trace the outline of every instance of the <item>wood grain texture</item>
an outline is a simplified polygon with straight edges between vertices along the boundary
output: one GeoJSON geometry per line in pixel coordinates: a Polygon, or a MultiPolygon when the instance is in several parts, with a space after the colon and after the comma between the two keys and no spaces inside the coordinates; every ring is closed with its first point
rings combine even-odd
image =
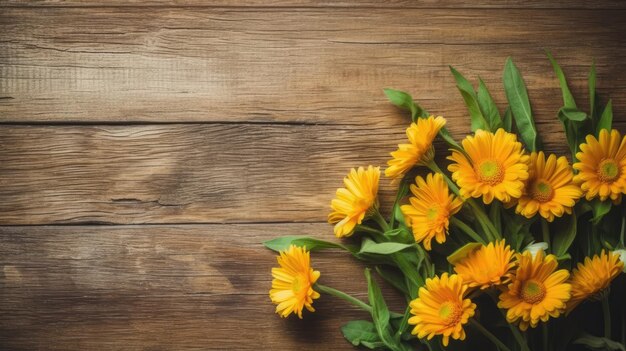
{"type": "MultiPolygon", "coordinates": [[[[558,85],[542,48],[552,49],[570,77],[574,92],[584,97],[587,72],[593,58],[597,58],[600,92],[617,97],[626,95],[626,72],[620,67],[626,55],[626,12],[618,10],[579,11],[510,10],[370,9],[278,9],[80,8],[4,8],[0,17],[0,121],[25,123],[144,122],[272,122],[376,124],[395,112],[382,93],[383,86],[409,90],[428,109],[455,120],[465,118],[467,114],[448,68],[451,64],[476,82],[478,76],[482,76],[504,110],[501,78],[505,57],[513,56],[524,74],[538,120],[556,122],[556,112],[561,105],[558,85]]],[[[616,112],[625,109],[624,99],[614,99],[616,112]]]]}
{"type": "MultiPolygon", "coordinates": [[[[384,165],[397,144],[406,138],[401,127],[363,127],[332,125],[203,124],[199,125],[99,126],[0,126],[0,199],[0,224],[94,223],[223,223],[325,221],[336,188],[342,186],[342,179],[353,166],[384,165]]],[[[559,125],[538,124],[547,150],[567,154],[559,125]]],[[[393,189],[388,179],[382,178],[380,192],[383,209],[389,208],[393,200],[393,189]]],[[[451,123],[450,128],[455,135],[461,135],[468,126],[451,123]]],[[[439,159],[448,154],[443,142],[437,142],[439,159]]],[[[616,128],[625,129],[624,119],[615,123],[616,128]]]]}
{"type": "Polygon", "coordinates": [[[578,0],[509,0],[505,1],[497,0],[483,0],[479,2],[468,0],[388,0],[384,1],[368,0],[348,0],[338,1],[326,0],[322,1],[304,0],[216,0],[209,1],[197,0],[113,0],[107,1],[101,0],[1,0],[0,6],[33,7],[55,6],[66,7],[78,6],[83,7],[99,6],[140,7],[174,7],[178,6],[207,7],[303,7],[324,8],[328,7],[389,8],[496,8],[504,9],[515,8],[532,8],[549,9],[553,8],[596,9],[604,9],[611,8],[622,9],[626,8],[624,2],[617,0],[590,1],[578,0]]]}
{"type": "MultiPolygon", "coordinates": [[[[267,293],[271,284],[271,267],[276,265],[274,254],[259,243],[275,236],[297,233],[307,233],[332,240],[332,228],[325,224],[274,224],[270,225],[137,226],[0,227],[0,342],[2,350],[262,350],[344,350],[352,348],[341,336],[339,327],[350,319],[367,318],[367,314],[330,296],[323,296],[315,302],[316,314],[306,313],[306,319],[282,319],[275,314],[267,293]]],[[[312,260],[314,267],[322,272],[320,282],[349,292],[362,299],[367,299],[362,265],[341,252],[314,253],[312,260]]],[[[386,290],[387,296],[394,298],[393,291],[386,290]]],[[[392,307],[397,310],[403,307],[396,304],[392,307]]]]}
{"type": "MultiPolygon", "coordinates": [[[[350,166],[383,165],[396,144],[403,141],[407,117],[387,102],[381,90],[386,86],[409,91],[431,112],[444,115],[454,136],[460,138],[470,129],[467,113],[447,66],[453,65],[473,81],[482,76],[502,110],[506,106],[501,80],[505,57],[513,56],[526,81],[540,133],[547,150],[567,155],[564,137],[556,117],[562,95],[542,48],[551,50],[566,71],[579,106],[587,109],[586,78],[592,59],[596,60],[602,100],[613,97],[615,128],[626,131],[626,71],[621,67],[626,55],[626,3],[619,1],[426,1],[398,0],[313,1],[309,0],[187,1],[54,0],[40,1],[0,0],[0,317],[0,350],[353,350],[340,334],[339,327],[348,320],[368,315],[325,295],[315,303],[318,311],[302,321],[275,316],[267,295],[276,258],[260,242],[280,235],[305,234],[332,240],[332,227],[324,222],[332,196],[350,166]]],[[[322,282],[365,299],[362,265],[337,251],[313,255],[314,267],[322,272],[322,282]]],[[[383,207],[390,205],[394,189],[383,179],[381,198],[383,207]]],[[[402,299],[385,289],[393,310],[402,311],[402,299]]],[[[440,159],[447,153],[439,142],[437,152],[440,159]]]]}

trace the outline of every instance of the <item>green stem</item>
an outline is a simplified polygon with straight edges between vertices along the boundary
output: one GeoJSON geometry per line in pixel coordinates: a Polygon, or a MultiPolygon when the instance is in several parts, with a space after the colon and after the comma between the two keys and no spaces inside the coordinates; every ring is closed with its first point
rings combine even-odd
{"type": "MultiPolygon", "coordinates": [[[[337,297],[354,305],[364,310],[371,314],[372,312],[372,307],[366,303],[348,294],[336,289],[317,283],[315,283],[314,288],[320,292],[328,294],[337,297]]],[[[395,318],[403,317],[403,315],[395,312],[390,312],[390,317],[395,318]]]]}
{"type": "Polygon", "coordinates": [[[455,217],[451,217],[449,222],[458,228],[465,233],[475,241],[485,245],[486,243],[485,239],[484,239],[470,227],[459,219],[455,217]]]}
{"type": "MultiPolygon", "coordinates": [[[[530,351],[530,350],[526,341],[524,337],[516,326],[508,322],[506,318],[506,314],[502,309],[498,308],[497,308],[500,312],[505,321],[512,333],[515,339],[519,345],[522,351],[530,351]]],[[[498,300],[496,296],[492,293],[487,294],[491,297],[496,305],[497,307],[498,300]]]]}
{"type": "Polygon", "coordinates": [[[317,283],[313,287],[320,292],[326,293],[334,296],[344,300],[366,311],[371,314],[372,310],[372,307],[362,301],[351,296],[343,292],[333,288],[317,283]]]}
{"type": "Polygon", "coordinates": [[[391,229],[389,225],[380,213],[378,209],[377,208],[374,212],[373,216],[372,214],[372,220],[373,218],[385,233],[391,229]]]}
{"type": "Polygon", "coordinates": [[[476,218],[479,222],[488,236],[490,241],[496,241],[501,239],[500,233],[498,232],[493,224],[486,214],[478,205],[472,198],[466,200],[472,209],[476,218]]]}
{"type": "Polygon", "coordinates": [[[478,330],[486,337],[491,341],[500,349],[504,351],[512,351],[494,335],[481,325],[479,322],[472,318],[471,320],[470,318],[470,324],[475,328],[478,330]]]}
{"type": "Polygon", "coordinates": [[[547,220],[543,218],[541,218],[542,238],[543,241],[548,244],[548,252],[552,252],[552,247],[550,239],[549,230],[549,226],[547,220]]]}
{"type": "Polygon", "coordinates": [[[407,306],[404,316],[399,326],[399,328],[397,332],[397,336],[400,337],[404,331],[404,330],[408,325],[408,320],[410,316],[410,310],[411,310],[410,306],[407,306]]]}
{"type": "Polygon", "coordinates": [[[360,231],[372,234],[379,235],[383,235],[383,232],[377,229],[361,224],[356,227],[356,231],[360,231]]]}
{"type": "Polygon", "coordinates": [[[604,320],[604,332],[605,338],[610,339],[611,339],[611,319],[609,301],[609,294],[607,293],[605,297],[602,298],[602,305],[604,320]]]}

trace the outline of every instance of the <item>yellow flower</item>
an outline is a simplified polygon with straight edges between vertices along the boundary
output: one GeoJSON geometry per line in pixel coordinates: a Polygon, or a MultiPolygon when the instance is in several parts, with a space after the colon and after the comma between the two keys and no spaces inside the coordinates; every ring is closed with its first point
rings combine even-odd
{"type": "Polygon", "coordinates": [[[579,161],[572,166],[580,172],[574,177],[574,181],[579,182],[587,200],[592,200],[598,196],[602,202],[609,198],[616,204],[620,204],[622,194],[626,193],[626,135],[623,139],[617,130],[613,129],[610,133],[604,129],[599,132],[599,140],[592,135],[586,136],[586,142],[580,145],[581,152],[576,153],[576,157],[579,161]]]}
{"type": "Polygon", "coordinates": [[[418,118],[417,122],[413,123],[406,129],[406,133],[409,140],[410,144],[399,144],[397,150],[391,153],[393,159],[387,162],[389,167],[385,170],[385,176],[393,178],[400,178],[415,166],[420,164],[425,165],[433,159],[434,155],[434,151],[432,144],[440,129],[445,125],[446,121],[442,116],[430,116],[427,118],[418,118]]]}
{"type": "Polygon", "coordinates": [[[539,153],[533,152],[530,155],[529,168],[529,176],[526,187],[521,198],[519,200],[515,212],[531,219],[537,212],[548,221],[552,222],[555,217],[561,217],[564,213],[571,214],[571,211],[577,200],[581,197],[582,193],[579,187],[573,183],[573,172],[566,158],[562,156],[557,159],[556,155],[552,154],[546,159],[544,154],[541,150],[539,153]]]}
{"type": "Polygon", "coordinates": [[[482,196],[484,203],[489,204],[493,201],[494,197],[503,202],[507,203],[521,196],[525,181],[528,177],[528,156],[523,153],[522,144],[518,142],[515,134],[508,133],[500,128],[495,134],[481,130],[477,130],[474,136],[468,136],[463,140],[462,145],[469,159],[462,153],[457,150],[452,150],[452,155],[447,158],[454,162],[448,166],[448,170],[452,173],[452,177],[460,187],[460,193],[463,198],[472,197],[477,198],[482,196]]]}
{"type": "Polygon", "coordinates": [[[426,250],[431,250],[431,241],[434,237],[439,244],[445,242],[449,224],[449,218],[460,210],[462,206],[462,201],[455,196],[449,193],[448,187],[441,174],[431,174],[427,175],[426,179],[419,176],[414,179],[417,185],[411,184],[410,189],[414,196],[409,199],[410,204],[401,206],[401,210],[405,217],[407,223],[412,229],[414,237],[417,243],[422,242],[426,250]]]}
{"type": "Polygon", "coordinates": [[[556,318],[563,312],[570,297],[571,285],[566,282],[570,273],[564,269],[555,271],[558,265],[555,255],[547,255],[541,250],[534,256],[526,250],[523,254],[516,254],[518,268],[507,290],[500,294],[500,300],[497,307],[507,309],[506,319],[510,323],[516,323],[519,319],[520,329],[525,330],[530,326],[535,328],[541,319],[544,323],[551,317],[556,318]]]}
{"type": "Polygon", "coordinates": [[[450,338],[464,340],[466,336],[463,326],[475,314],[476,304],[472,303],[470,299],[463,299],[468,288],[458,275],[449,275],[444,272],[441,276],[427,279],[424,286],[419,289],[419,297],[410,302],[410,312],[413,316],[409,318],[408,323],[415,326],[411,333],[419,338],[427,337],[429,341],[436,335],[443,335],[443,345],[447,346],[450,338]]]}
{"type": "Polygon", "coordinates": [[[611,252],[607,253],[603,250],[600,255],[594,255],[593,258],[585,257],[584,264],[578,263],[577,267],[573,270],[571,282],[572,288],[572,297],[567,306],[568,311],[572,310],[579,304],[585,300],[590,298],[608,288],[612,280],[620,274],[625,264],[620,259],[619,255],[611,252]]]}
{"type": "Polygon", "coordinates": [[[356,225],[361,224],[366,217],[371,214],[369,210],[376,210],[378,206],[377,199],[377,194],[379,185],[380,171],[379,167],[370,166],[366,169],[360,167],[357,169],[351,169],[350,173],[344,179],[345,188],[339,188],[336,192],[336,198],[332,200],[331,207],[333,211],[328,215],[328,223],[337,223],[334,227],[334,232],[337,237],[351,236],[356,225]]]}
{"type": "Polygon", "coordinates": [[[466,257],[454,266],[455,271],[469,287],[480,287],[480,289],[486,289],[491,286],[499,286],[509,282],[512,274],[511,271],[515,265],[512,261],[514,253],[507,244],[505,248],[505,240],[494,243],[490,242],[487,246],[483,246],[473,251],[466,257]]]}
{"type": "Polygon", "coordinates": [[[313,290],[313,285],[320,276],[320,271],[314,271],[310,266],[310,255],[306,248],[298,247],[292,244],[288,250],[280,252],[280,256],[276,258],[281,268],[272,268],[272,288],[269,293],[271,299],[274,304],[277,304],[276,311],[281,317],[287,317],[292,313],[297,314],[300,319],[302,319],[302,312],[304,307],[312,313],[316,310],[312,307],[313,299],[319,298],[320,294],[313,290]]]}

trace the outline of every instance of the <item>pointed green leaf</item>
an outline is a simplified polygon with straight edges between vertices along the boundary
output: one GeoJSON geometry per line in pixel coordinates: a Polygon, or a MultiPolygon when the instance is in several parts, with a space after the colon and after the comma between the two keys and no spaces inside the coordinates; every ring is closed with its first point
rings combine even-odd
{"type": "Polygon", "coordinates": [[[374,267],[379,275],[392,286],[404,294],[409,295],[408,289],[406,283],[405,277],[401,272],[394,268],[388,268],[385,266],[382,265],[374,267]]]}
{"type": "Polygon", "coordinates": [[[584,333],[580,337],[573,341],[573,344],[583,345],[592,350],[601,350],[606,351],[610,350],[617,351],[626,351],[626,346],[618,342],[616,342],[604,337],[599,337],[584,333]]]}
{"type": "Polygon", "coordinates": [[[475,99],[477,99],[476,95],[475,95],[473,87],[465,77],[459,72],[451,66],[449,66],[450,69],[454,77],[457,84],[457,86],[459,90],[463,90],[469,93],[475,99]]]}
{"type": "Polygon", "coordinates": [[[508,132],[512,132],[512,127],[513,129],[512,122],[513,122],[512,115],[510,107],[507,107],[507,109],[505,111],[503,119],[503,128],[508,132]]]}
{"type": "Polygon", "coordinates": [[[469,254],[483,246],[481,243],[474,242],[470,242],[458,249],[447,257],[447,261],[452,265],[454,265],[466,258],[469,254]]]}
{"type": "Polygon", "coordinates": [[[597,124],[596,99],[596,71],[595,62],[593,62],[589,73],[588,80],[588,84],[590,104],[590,108],[589,113],[592,119],[593,123],[593,127],[595,128],[597,124]]]}
{"type": "Polygon", "coordinates": [[[392,329],[390,323],[390,313],[381,291],[378,285],[371,276],[371,272],[369,268],[365,268],[365,274],[368,287],[368,297],[372,310],[371,315],[378,335],[384,344],[390,349],[394,351],[401,351],[402,349],[399,341],[392,337],[392,329]]]}
{"type": "Polygon", "coordinates": [[[363,241],[359,254],[374,254],[387,255],[404,250],[405,249],[414,246],[414,244],[405,244],[394,242],[387,242],[377,243],[372,240],[366,238],[363,241]]]}
{"type": "Polygon", "coordinates": [[[517,68],[514,64],[511,58],[508,58],[505,65],[504,76],[503,78],[505,91],[518,131],[525,146],[531,151],[535,151],[539,149],[541,144],[534,122],[525,84],[517,68]]]}
{"type": "Polygon", "coordinates": [[[553,57],[550,52],[545,51],[553,67],[555,73],[559,81],[562,92],[564,107],[573,109],[577,108],[574,98],[567,84],[566,78],[561,68],[553,57]]]}
{"type": "Polygon", "coordinates": [[[384,345],[380,340],[375,327],[373,323],[368,321],[362,320],[355,320],[349,322],[341,327],[342,334],[352,345],[357,346],[362,345],[368,347],[368,343],[380,343],[383,347],[384,345]]]}
{"type": "Polygon", "coordinates": [[[608,131],[610,131],[612,127],[613,114],[612,109],[612,100],[609,100],[598,122],[596,131],[596,135],[599,135],[600,130],[605,129],[608,131]]]}
{"type": "Polygon", "coordinates": [[[475,131],[479,129],[490,131],[490,127],[482,113],[478,101],[478,99],[470,83],[457,71],[453,67],[449,67],[456,80],[458,88],[469,111],[471,119],[471,130],[475,131]]]}
{"type": "Polygon", "coordinates": [[[495,131],[500,128],[502,128],[503,124],[497,107],[492,97],[483,81],[479,77],[479,84],[477,93],[477,97],[479,105],[483,115],[488,123],[490,130],[495,131]]]}
{"type": "Polygon", "coordinates": [[[355,251],[344,245],[325,241],[305,236],[283,236],[264,242],[263,244],[270,249],[278,252],[287,250],[292,245],[302,247],[306,247],[307,250],[312,251],[337,248],[346,250],[347,251],[355,251]]]}
{"type": "Polygon", "coordinates": [[[396,105],[396,106],[411,112],[412,121],[415,122],[418,117],[424,117],[428,114],[416,103],[414,101],[411,95],[403,91],[391,89],[390,87],[383,89],[385,94],[392,104],[396,105]]]}
{"type": "Polygon", "coordinates": [[[567,216],[564,218],[557,220],[557,224],[556,228],[558,228],[555,232],[552,242],[553,253],[558,257],[562,257],[567,253],[569,248],[573,242],[576,236],[577,230],[577,218],[576,213],[577,212],[573,211],[571,216],[567,216]],[[564,225],[560,224],[565,221],[564,225]]]}
{"type": "Polygon", "coordinates": [[[565,119],[571,121],[575,121],[579,122],[584,121],[587,119],[587,114],[575,108],[562,107],[559,111],[559,119],[563,121],[565,119]]]}

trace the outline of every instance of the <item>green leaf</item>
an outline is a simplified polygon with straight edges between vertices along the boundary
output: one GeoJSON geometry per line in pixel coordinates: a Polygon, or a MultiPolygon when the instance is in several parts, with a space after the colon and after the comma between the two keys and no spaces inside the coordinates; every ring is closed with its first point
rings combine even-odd
{"type": "Polygon", "coordinates": [[[598,122],[596,131],[596,135],[599,135],[600,130],[605,129],[610,132],[612,127],[613,112],[612,111],[612,100],[609,100],[598,122]]]}
{"type": "Polygon", "coordinates": [[[388,309],[379,287],[375,281],[372,278],[370,268],[365,268],[365,274],[368,286],[368,296],[370,305],[372,309],[371,315],[378,335],[384,344],[393,351],[398,351],[402,350],[402,346],[400,345],[399,340],[394,339],[392,336],[392,330],[390,324],[390,313],[388,309]]]}
{"type": "Polygon", "coordinates": [[[559,220],[558,221],[556,226],[558,229],[555,233],[552,242],[553,253],[558,257],[564,257],[575,238],[577,233],[577,218],[576,213],[577,212],[573,211],[571,216],[568,216],[559,220]],[[563,225],[560,223],[565,221],[567,222],[563,225]]]}
{"type": "Polygon", "coordinates": [[[503,128],[508,132],[512,132],[512,113],[510,107],[507,107],[507,109],[505,111],[503,119],[503,128]]]}
{"type": "Polygon", "coordinates": [[[559,114],[559,118],[561,121],[565,120],[581,122],[581,121],[585,121],[587,118],[587,114],[575,108],[562,107],[559,111],[558,114],[559,114]]]}
{"type": "Polygon", "coordinates": [[[407,244],[412,247],[415,242],[414,238],[407,227],[400,227],[395,229],[389,230],[383,234],[392,241],[396,243],[403,243],[407,244]]]}
{"type": "Polygon", "coordinates": [[[525,84],[517,68],[514,64],[510,57],[508,58],[505,65],[504,76],[503,78],[505,91],[519,134],[527,149],[531,151],[535,151],[539,149],[541,144],[534,122],[525,84]]]}
{"type": "Polygon", "coordinates": [[[502,205],[499,201],[495,201],[490,205],[489,212],[489,218],[493,224],[497,232],[502,233],[502,218],[501,214],[502,208],[501,209],[502,205]]]}
{"type": "Polygon", "coordinates": [[[414,101],[411,95],[403,91],[391,89],[392,88],[385,88],[384,91],[385,94],[392,104],[396,105],[396,106],[411,112],[412,121],[415,122],[417,118],[423,115],[425,111],[417,104],[414,101]]]}
{"type": "Polygon", "coordinates": [[[625,345],[614,341],[604,337],[599,337],[595,336],[585,333],[583,333],[580,337],[573,341],[573,344],[583,345],[592,350],[617,350],[626,351],[625,345]]]}
{"type": "Polygon", "coordinates": [[[414,246],[414,244],[405,244],[394,242],[389,242],[377,243],[367,238],[366,237],[363,241],[359,254],[374,254],[387,255],[404,250],[405,249],[414,246]]]}
{"type": "Polygon", "coordinates": [[[480,243],[474,242],[470,242],[458,249],[447,257],[447,261],[452,265],[454,265],[466,258],[470,253],[476,250],[483,245],[480,243]]]}
{"type": "Polygon", "coordinates": [[[419,270],[425,257],[418,255],[412,250],[410,251],[402,251],[393,255],[393,260],[401,271],[405,277],[405,284],[409,293],[408,295],[412,298],[416,298],[419,287],[423,284],[423,280],[419,274],[419,270]]]}
{"type": "Polygon", "coordinates": [[[479,78],[479,84],[477,94],[478,101],[481,111],[492,131],[496,131],[498,129],[503,127],[503,123],[499,112],[494,100],[493,99],[482,79],[479,78]]]}
{"type": "Polygon", "coordinates": [[[352,345],[357,346],[361,345],[366,347],[370,344],[375,343],[380,343],[383,347],[384,345],[380,340],[375,327],[373,323],[369,321],[361,320],[355,320],[349,322],[341,327],[343,335],[352,345]]]}
{"type": "Polygon", "coordinates": [[[388,268],[384,266],[376,266],[375,268],[378,274],[386,281],[392,286],[404,294],[409,295],[408,289],[406,283],[404,275],[400,273],[397,269],[393,268],[388,268]]]}
{"type": "Polygon", "coordinates": [[[572,95],[567,83],[566,78],[561,68],[553,57],[547,50],[546,53],[553,67],[555,73],[559,81],[562,92],[563,100],[564,107],[572,109],[577,109],[577,107],[573,95],[572,95]]]}
{"type": "Polygon", "coordinates": [[[593,127],[596,128],[597,123],[596,102],[596,72],[595,61],[591,67],[588,78],[589,97],[590,101],[590,108],[589,113],[592,119],[593,123],[593,127]]]}
{"type": "Polygon", "coordinates": [[[451,66],[449,66],[450,69],[456,81],[458,89],[466,91],[472,95],[474,99],[476,99],[476,95],[474,93],[473,87],[470,82],[455,69],[451,66]]]}
{"type": "Polygon", "coordinates": [[[454,139],[451,135],[446,127],[442,127],[439,132],[439,136],[447,143],[449,147],[459,151],[465,154],[465,152],[460,146],[454,139]]]}
{"type": "Polygon", "coordinates": [[[472,86],[460,73],[450,66],[450,69],[456,80],[458,88],[470,113],[471,121],[471,130],[474,131],[481,129],[491,131],[490,127],[481,111],[476,94],[475,94],[472,86]]]}
{"type": "Polygon", "coordinates": [[[349,247],[339,244],[325,241],[304,236],[283,236],[264,242],[263,244],[270,249],[278,252],[287,250],[292,245],[303,247],[310,251],[313,251],[325,249],[332,249],[336,248],[343,249],[347,251],[355,251],[349,247]]]}
{"type": "Polygon", "coordinates": [[[600,201],[596,199],[591,202],[591,204],[593,215],[593,219],[592,217],[591,221],[593,224],[597,224],[601,221],[604,216],[610,212],[612,206],[612,202],[610,200],[604,201],[600,201]]]}
{"type": "Polygon", "coordinates": [[[395,199],[390,222],[391,228],[396,227],[396,221],[402,226],[406,226],[404,216],[400,208],[401,206],[401,200],[407,195],[409,191],[410,185],[413,181],[413,176],[405,175],[401,181],[395,199]]]}

